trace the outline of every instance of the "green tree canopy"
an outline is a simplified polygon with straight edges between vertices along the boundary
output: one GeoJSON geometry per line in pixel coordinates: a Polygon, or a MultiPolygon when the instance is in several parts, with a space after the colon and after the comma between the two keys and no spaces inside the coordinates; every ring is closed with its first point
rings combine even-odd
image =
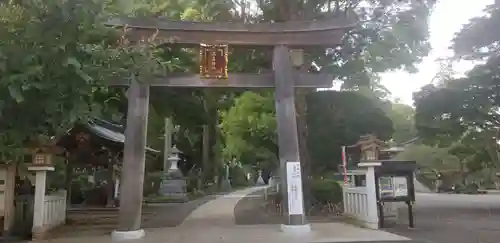
{"type": "Polygon", "coordinates": [[[370,99],[356,92],[321,91],[310,94],[307,101],[309,107],[307,116],[308,132],[308,146],[314,170],[318,172],[328,170],[337,170],[337,166],[340,162],[341,154],[341,146],[354,144],[358,141],[360,136],[372,133],[383,140],[389,139],[393,133],[393,124],[384,111],[375,103],[370,99]]]}
{"type": "Polygon", "coordinates": [[[94,1],[40,1],[32,0],[16,4],[12,2],[0,4],[0,36],[0,110],[0,160],[9,162],[16,159],[16,155],[22,155],[26,146],[35,138],[49,138],[67,130],[76,121],[100,114],[106,106],[106,101],[112,98],[108,95],[109,89],[104,87],[108,82],[118,78],[143,82],[160,71],[162,66],[155,57],[156,50],[147,42],[139,44],[130,44],[127,40],[122,38],[121,31],[104,27],[103,5],[94,1]]]}
{"type": "Polygon", "coordinates": [[[487,7],[483,16],[471,19],[456,36],[452,46],[457,58],[483,61],[477,65],[462,78],[456,78],[446,75],[442,77],[438,85],[427,85],[414,95],[416,106],[416,124],[420,137],[429,143],[435,143],[446,146],[456,143],[465,145],[465,147],[472,147],[475,151],[476,156],[489,163],[500,165],[498,158],[499,152],[498,141],[500,137],[498,132],[500,127],[500,90],[499,69],[500,59],[498,55],[498,43],[500,37],[494,28],[500,17],[500,4],[496,3],[487,7]],[[489,155],[488,161],[483,155],[489,155]]]}
{"type": "Polygon", "coordinates": [[[416,137],[417,135],[417,131],[415,126],[414,117],[414,110],[411,106],[404,104],[396,102],[392,103],[391,101],[390,107],[391,106],[387,113],[393,124],[394,132],[392,136],[392,141],[398,144],[406,142],[416,137]]]}
{"type": "Polygon", "coordinates": [[[223,151],[223,156],[227,161],[236,160],[244,164],[256,165],[263,169],[275,170],[277,163],[277,137],[276,130],[277,126],[276,122],[274,104],[274,98],[271,92],[265,92],[261,94],[249,91],[236,98],[234,105],[226,112],[222,114],[222,125],[221,123],[222,132],[225,142],[225,147],[223,151]]]}

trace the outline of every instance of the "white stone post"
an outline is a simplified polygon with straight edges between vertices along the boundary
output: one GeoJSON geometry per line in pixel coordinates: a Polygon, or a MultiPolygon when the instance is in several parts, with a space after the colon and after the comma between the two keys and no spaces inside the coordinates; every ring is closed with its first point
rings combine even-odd
{"type": "Polygon", "coordinates": [[[369,228],[374,229],[378,229],[379,218],[378,217],[377,195],[376,184],[377,183],[375,175],[375,167],[373,166],[369,166],[367,167],[366,178],[366,184],[368,209],[368,213],[366,222],[366,226],[369,228]]]}
{"type": "Polygon", "coordinates": [[[36,176],[35,182],[34,209],[33,222],[33,226],[32,230],[33,234],[33,238],[37,238],[36,235],[43,234],[45,229],[44,226],[44,205],[45,199],[46,181],[47,171],[54,171],[54,167],[50,166],[31,166],[27,168],[30,171],[34,171],[36,176]]]}

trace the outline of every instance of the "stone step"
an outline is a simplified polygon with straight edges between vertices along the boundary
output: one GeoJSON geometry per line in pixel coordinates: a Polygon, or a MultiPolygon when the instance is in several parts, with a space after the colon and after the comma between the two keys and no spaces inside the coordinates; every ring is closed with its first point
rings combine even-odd
{"type": "MultiPolygon", "coordinates": [[[[67,218],[68,224],[73,226],[82,225],[88,226],[89,225],[95,225],[102,226],[107,225],[112,226],[116,226],[118,222],[119,212],[117,208],[79,208],[77,209],[69,209],[67,213],[67,218]]],[[[146,210],[143,213],[143,219],[148,219],[154,212],[146,210]]]]}

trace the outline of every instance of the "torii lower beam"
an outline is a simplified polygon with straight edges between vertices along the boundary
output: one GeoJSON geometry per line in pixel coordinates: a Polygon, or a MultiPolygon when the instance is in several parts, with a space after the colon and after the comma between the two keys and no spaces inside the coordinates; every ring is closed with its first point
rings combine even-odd
{"type": "MultiPolygon", "coordinates": [[[[203,79],[200,75],[184,74],[169,74],[168,77],[159,77],[148,82],[146,84],[150,86],[179,87],[202,87],[208,88],[213,87],[242,88],[272,88],[276,87],[275,80],[275,75],[272,71],[268,73],[254,74],[230,73],[227,79],[203,79]]],[[[332,87],[333,79],[333,75],[322,73],[307,73],[296,71],[292,76],[293,86],[299,88],[328,88],[332,87]]],[[[120,80],[116,80],[108,84],[112,86],[126,86],[130,85],[130,81],[120,80]]]]}

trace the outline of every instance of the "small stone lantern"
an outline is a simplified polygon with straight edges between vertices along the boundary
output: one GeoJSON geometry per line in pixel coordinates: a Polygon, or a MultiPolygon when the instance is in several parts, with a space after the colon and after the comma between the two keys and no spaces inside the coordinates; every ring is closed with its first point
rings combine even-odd
{"type": "Polygon", "coordinates": [[[51,166],[52,164],[52,155],[48,153],[46,153],[40,150],[39,150],[35,152],[32,157],[32,165],[37,166],[51,166]]]}
{"type": "Polygon", "coordinates": [[[181,159],[178,155],[182,152],[178,149],[177,149],[175,145],[174,145],[171,150],[169,157],[166,159],[168,160],[170,164],[170,168],[168,170],[168,175],[172,177],[172,176],[177,177],[181,177],[183,176],[180,170],[179,169],[178,164],[181,159]]]}
{"type": "Polygon", "coordinates": [[[174,146],[173,146],[167,159],[170,164],[170,166],[166,174],[162,179],[160,186],[159,193],[160,195],[169,197],[170,198],[184,202],[189,200],[187,193],[187,182],[178,166],[178,164],[181,159],[179,156],[179,154],[183,153],[174,146]]]}
{"type": "Polygon", "coordinates": [[[368,161],[370,161],[379,160],[379,156],[380,150],[381,147],[384,143],[375,136],[371,134],[369,134],[361,137],[357,144],[358,145],[360,146],[361,154],[361,160],[368,161]]]}
{"type": "Polygon", "coordinates": [[[180,160],[179,154],[181,153],[180,150],[177,149],[175,145],[174,145],[171,150],[169,157],[167,158],[170,163],[170,166],[169,171],[176,171],[180,168],[178,168],[178,163],[181,159],[180,160]]]}
{"type": "Polygon", "coordinates": [[[256,185],[261,186],[261,185],[265,185],[265,182],[262,176],[263,171],[260,168],[258,171],[258,177],[256,183],[256,185]]]}

